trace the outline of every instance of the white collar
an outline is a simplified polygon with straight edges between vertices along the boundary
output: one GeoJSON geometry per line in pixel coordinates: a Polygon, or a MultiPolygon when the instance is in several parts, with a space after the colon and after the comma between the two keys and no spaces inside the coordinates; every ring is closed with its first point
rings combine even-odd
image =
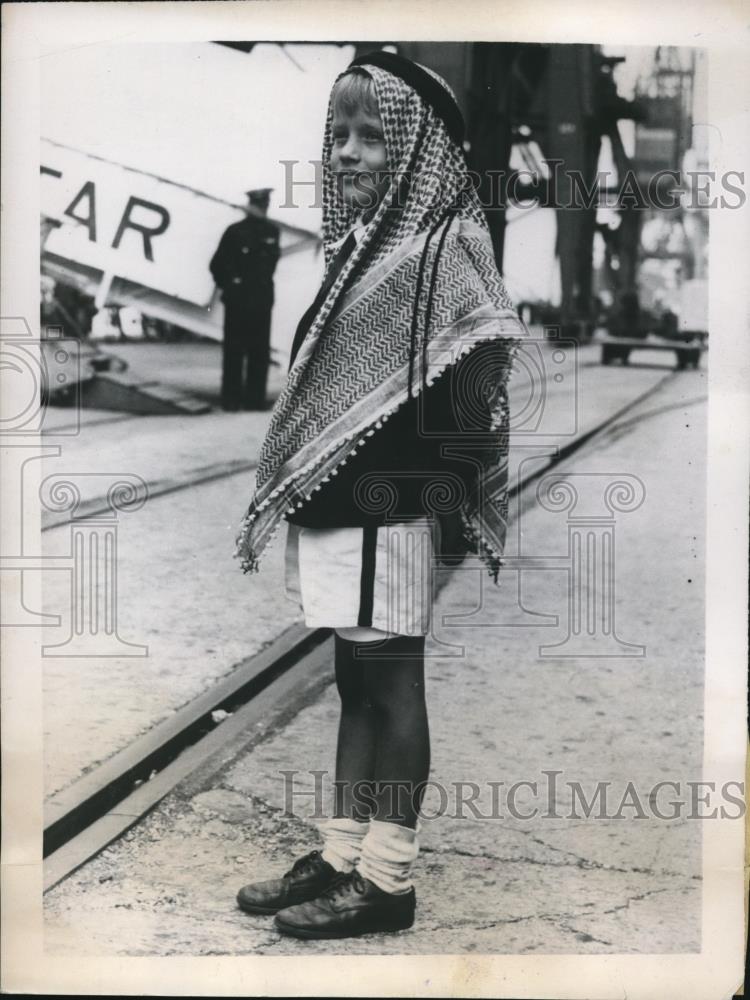
{"type": "Polygon", "coordinates": [[[338,250],[350,235],[353,235],[358,245],[361,241],[369,224],[363,221],[362,216],[358,216],[355,220],[353,226],[337,241],[331,245],[331,249],[338,250]]]}
{"type": "Polygon", "coordinates": [[[369,224],[364,222],[361,215],[356,221],[351,231],[354,236],[358,244],[362,239],[369,224]]]}

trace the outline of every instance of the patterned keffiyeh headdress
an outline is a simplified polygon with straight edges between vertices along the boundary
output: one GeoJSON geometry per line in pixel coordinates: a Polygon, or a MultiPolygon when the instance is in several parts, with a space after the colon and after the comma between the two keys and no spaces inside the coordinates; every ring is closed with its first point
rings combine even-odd
{"type": "MultiPolygon", "coordinates": [[[[471,413],[471,456],[477,467],[476,486],[459,506],[463,550],[479,554],[496,583],[506,535],[508,493],[507,476],[509,417],[507,383],[515,351],[529,332],[516,313],[497,270],[489,231],[475,190],[468,183],[467,165],[452,121],[434,100],[429,101],[400,76],[362,57],[360,69],[372,78],[384,130],[388,167],[394,181],[322,302],[289,371],[287,383],[275,403],[257,467],[255,491],[238,535],[236,553],[245,572],[257,571],[261,555],[281,525],[285,513],[303,505],[400,406],[463,358],[462,407],[471,413]]],[[[326,265],[330,267],[336,245],[355,222],[355,211],[344,203],[331,168],[333,102],[331,98],[325,129],[323,153],[323,237],[326,265]]],[[[446,83],[430,70],[406,63],[437,84],[448,105],[455,100],[446,83]]]]}

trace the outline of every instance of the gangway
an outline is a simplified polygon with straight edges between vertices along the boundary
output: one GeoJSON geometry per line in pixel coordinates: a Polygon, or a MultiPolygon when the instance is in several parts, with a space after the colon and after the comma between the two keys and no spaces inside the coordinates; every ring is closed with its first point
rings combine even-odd
{"type": "Polygon", "coordinates": [[[112,353],[102,350],[97,346],[54,336],[54,328],[49,328],[47,337],[41,341],[45,394],[47,402],[57,406],[69,406],[110,410],[147,415],[195,415],[210,412],[211,407],[209,403],[179,388],[162,384],[158,379],[129,372],[128,362],[112,353]]]}

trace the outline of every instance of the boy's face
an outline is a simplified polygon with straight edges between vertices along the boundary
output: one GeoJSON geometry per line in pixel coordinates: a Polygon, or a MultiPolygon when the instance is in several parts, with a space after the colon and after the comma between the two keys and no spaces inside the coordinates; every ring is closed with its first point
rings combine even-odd
{"type": "Polygon", "coordinates": [[[352,115],[342,109],[334,112],[332,127],[332,145],[330,164],[337,178],[339,192],[347,205],[360,210],[372,209],[378,204],[389,188],[385,139],[380,116],[359,108],[352,115]]]}

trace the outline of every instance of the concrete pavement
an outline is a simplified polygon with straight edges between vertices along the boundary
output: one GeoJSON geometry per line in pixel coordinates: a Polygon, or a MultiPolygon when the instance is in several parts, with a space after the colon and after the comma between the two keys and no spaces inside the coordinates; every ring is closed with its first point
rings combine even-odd
{"type": "MultiPolygon", "coordinates": [[[[268,918],[251,917],[235,909],[234,896],[241,883],[286,870],[293,858],[319,843],[312,821],[313,797],[296,795],[293,817],[286,817],[282,770],[297,769],[297,793],[314,789],[313,771],[332,769],[338,703],[332,684],[286,723],[247,743],[221,770],[185,783],[131,832],[46,895],[45,947],[50,953],[145,955],[439,953],[664,953],[700,949],[700,822],[684,816],[663,820],[621,804],[629,786],[647,807],[658,781],[679,781],[681,792],[658,797],[662,811],[700,776],[703,675],[703,579],[706,377],[704,372],[680,372],[640,407],[555,470],[579,486],[636,476],[646,492],[642,504],[616,516],[614,595],[617,635],[622,642],[645,647],[642,656],[545,658],[539,648],[566,639],[571,595],[564,560],[568,545],[568,515],[524,498],[506,554],[545,557],[554,568],[503,572],[499,590],[483,583],[482,568],[466,565],[449,579],[436,608],[437,630],[428,643],[427,692],[431,723],[432,780],[448,791],[446,809],[435,784],[427,794],[423,838],[414,875],[418,898],[417,923],[407,932],[334,942],[299,942],[276,935],[268,918]],[[598,782],[610,783],[609,818],[571,816],[574,782],[590,798],[598,782]],[[479,818],[467,808],[457,817],[455,786],[461,782],[477,784],[479,818]],[[524,781],[538,784],[519,786],[514,810],[497,788],[524,781]],[[549,793],[550,771],[559,772],[556,791],[549,793]]],[[[613,369],[624,382],[632,373],[613,369]]]]}
{"type": "MultiPolygon", "coordinates": [[[[270,415],[266,412],[226,413],[219,411],[196,417],[144,417],[87,427],[75,438],[45,435],[45,443],[60,445],[60,454],[45,458],[44,475],[73,479],[85,502],[101,496],[113,477],[138,476],[146,483],[150,498],[140,510],[119,514],[117,528],[117,614],[119,635],[127,642],[147,647],[147,656],[44,657],[45,727],[45,785],[48,796],[66,787],[88,769],[111,756],[232,671],[241,660],[256,653],[301,616],[295,606],[283,599],[283,529],[267,552],[261,575],[244,577],[232,556],[235,534],[253,489],[253,470],[233,472],[235,462],[256,460],[270,415]],[[159,485],[184,486],[159,494],[159,485]],[[213,471],[215,478],[195,482],[213,471]]],[[[555,450],[595,427],[668,375],[669,367],[602,368],[597,362],[599,347],[582,347],[575,382],[572,367],[553,363],[554,346],[544,344],[549,376],[544,386],[544,423],[536,427],[533,408],[523,410],[533,366],[520,369],[511,383],[511,397],[527,434],[511,452],[511,479],[524,467],[544,465],[555,450]],[[557,383],[553,377],[558,367],[565,373],[557,383]]],[[[132,371],[163,370],[168,378],[207,395],[217,384],[220,354],[218,345],[115,345],[112,350],[131,349],[132,371]]],[[[71,576],[68,570],[45,573],[44,612],[61,620],[44,628],[43,641],[50,646],[65,642],[71,631],[71,576]]],[[[59,524],[42,535],[46,556],[66,557],[71,546],[69,525],[59,524]]],[[[70,421],[70,411],[60,411],[55,419],[70,421]]]]}

